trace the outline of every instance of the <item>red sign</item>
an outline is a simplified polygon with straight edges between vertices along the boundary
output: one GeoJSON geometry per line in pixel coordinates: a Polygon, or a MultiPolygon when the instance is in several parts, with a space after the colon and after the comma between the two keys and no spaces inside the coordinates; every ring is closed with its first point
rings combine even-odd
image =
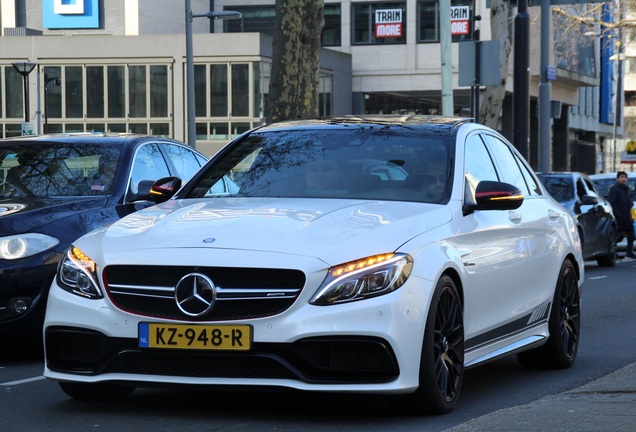
{"type": "Polygon", "coordinates": [[[397,23],[395,24],[376,24],[375,31],[375,38],[398,37],[402,36],[402,23],[397,23]]]}
{"type": "Polygon", "coordinates": [[[470,30],[469,21],[451,21],[451,34],[454,35],[465,35],[469,34],[470,30]]]}

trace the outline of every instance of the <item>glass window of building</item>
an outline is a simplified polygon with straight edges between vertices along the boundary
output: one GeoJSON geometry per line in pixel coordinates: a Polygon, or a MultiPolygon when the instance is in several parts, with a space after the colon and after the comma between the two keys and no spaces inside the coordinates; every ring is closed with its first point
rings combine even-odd
{"type": "Polygon", "coordinates": [[[104,108],[104,66],[86,66],[87,98],[87,117],[92,118],[103,118],[105,113],[104,108]]]}
{"type": "Polygon", "coordinates": [[[131,65],[129,68],[129,75],[128,79],[129,89],[128,95],[129,99],[129,104],[128,117],[146,117],[147,113],[146,100],[147,91],[146,82],[146,65],[131,65]]]}
{"type": "Polygon", "coordinates": [[[337,4],[325,4],[323,13],[324,17],[324,24],[321,36],[321,46],[341,46],[341,6],[338,2],[337,4]]]}
{"type": "Polygon", "coordinates": [[[250,90],[249,79],[249,64],[231,64],[232,82],[231,90],[232,100],[232,109],[230,115],[234,117],[242,116],[241,117],[249,116],[249,94],[250,90]]]}
{"type": "Polygon", "coordinates": [[[321,74],[319,84],[319,116],[332,116],[332,94],[333,76],[326,74],[321,74]]]}
{"type": "Polygon", "coordinates": [[[254,32],[273,35],[275,16],[275,5],[269,6],[232,6],[227,8],[228,10],[237,11],[242,13],[242,19],[224,21],[224,31],[227,33],[254,32]]]}
{"type": "MultiPolygon", "coordinates": [[[[267,6],[228,6],[227,10],[237,11],[242,13],[242,19],[238,20],[224,20],[224,32],[228,33],[251,32],[255,32],[273,35],[275,22],[275,5],[267,6]]],[[[324,5],[324,24],[321,36],[321,42],[322,46],[341,46],[341,3],[330,3],[324,5]]]]}
{"type": "MultiPolygon", "coordinates": [[[[420,0],[417,4],[417,11],[418,17],[417,24],[418,28],[417,33],[417,42],[438,43],[440,40],[439,9],[439,0],[420,0]]],[[[473,39],[473,13],[472,0],[451,0],[451,13],[455,16],[451,16],[452,24],[452,42],[456,42],[473,39]]]]}
{"type": "Polygon", "coordinates": [[[23,106],[24,102],[23,91],[23,77],[11,66],[4,67],[5,85],[5,89],[4,93],[5,97],[5,118],[24,118],[24,113],[23,106]]]}
{"type": "Polygon", "coordinates": [[[352,4],[352,44],[356,45],[365,44],[402,44],[406,43],[406,2],[382,2],[380,3],[356,3],[352,4]]]}
{"type": "Polygon", "coordinates": [[[228,116],[228,64],[214,64],[210,66],[210,112],[209,116],[214,117],[224,117],[228,116]]]}
{"type": "MultiPolygon", "coordinates": [[[[62,68],[59,66],[47,66],[43,68],[45,80],[44,87],[44,105],[43,107],[45,119],[46,124],[50,118],[58,119],[62,117],[62,89],[61,80],[62,68]]],[[[49,128],[48,132],[52,132],[49,128]]]]}
{"type": "Polygon", "coordinates": [[[64,77],[63,81],[65,85],[65,117],[70,118],[83,118],[83,98],[84,90],[82,72],[82,66],[67,66],[64,70],[64,77]]]}
{"type": "Polygon", "coordinates": [[[121,118],[126,117],[125,110],[125,70],[124,66],[107,66],[108,82],[108,117],[113,118],[121,118]]]}
{"type": "Polygon", "coordinates": [[[168,71],[166,65],[151,65],[149,69],[150,75],[150,117],[157,118],[168,116],[169,97],[168,90],[168,71]]]}
{"type": "Polygon", "coordinates": [[[253,65],[253,93],[254,101],[253,114],[255,117],[264,118],[264,107],[262,93],[262,82],[261,63],[255,62],[253,65]]]}
{"type": "Polygon", "coordinates": [[[207,69],[206,65],[194,65],[194,96],[195,116],[203,117],[207,116],[206,107],[207,100],[206,93],[207,83],[206,79],[207,75],[207,69]]]}
{"type": "Polygon", "coordinates": [[[126,65],[89,64],[85,65],[45,66],[41,69],[47,82],[40,91],[44,95],[43,114],[44,131],[49,133],[70,132],[134,132],[164,136],[171,136],[172,125],[173,121],[170,107],[172,103],[171,68],[170,64],[126,65]],[[59,86],[53,78],[60,78],[59,86]],[[129,117],[134,118],[134,122],[128,122],[129,117]]]}

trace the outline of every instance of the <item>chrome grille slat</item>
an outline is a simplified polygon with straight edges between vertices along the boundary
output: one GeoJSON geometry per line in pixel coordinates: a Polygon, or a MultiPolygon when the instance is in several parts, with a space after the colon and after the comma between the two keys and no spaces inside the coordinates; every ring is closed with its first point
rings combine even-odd
{"type": "Polygon", "coordinates": [[[123,292],[126,290],[151,291],[174,292],[174,287],[156,286],[133,285],[113,284],[108,284],[112,292],[117,289],[123,292]]]}

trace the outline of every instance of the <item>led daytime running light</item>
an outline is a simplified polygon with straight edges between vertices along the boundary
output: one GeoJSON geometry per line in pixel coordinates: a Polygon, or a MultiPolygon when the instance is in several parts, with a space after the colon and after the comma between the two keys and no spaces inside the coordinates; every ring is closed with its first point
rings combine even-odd
{"type": "Polygon", "coordinates": [[[339,277],[345,274],[358,270],[370,267],[371,266],[391,259],[395,256],[392,252],[387,254],[382,254],[369,257],[360,260],[349,262],[331,269],[331,276],[335,278],[339,277]]]}
{"type": "Polygon", "coordinates": [[[79,249],[73,246],[69,252],[69,257],[80,267],[88,270],[92,273],[94,273],[96,268],[95,262],[89,257],[85,254],[79,249]]]}

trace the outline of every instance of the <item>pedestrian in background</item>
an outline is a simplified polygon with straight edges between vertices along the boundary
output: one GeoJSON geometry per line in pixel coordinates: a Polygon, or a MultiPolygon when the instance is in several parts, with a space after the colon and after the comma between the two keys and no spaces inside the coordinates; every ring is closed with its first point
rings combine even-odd
{"type": "Polygon", "coordinates": [[[609,198],[617,224],[617,242],[620,242],[623,238],[627,238],[626,256],[630,258],[636,258],[633,252],[633,244],[635,236],[634,222],[631,215],[631,211],[633,206],[633,201],[629,193],[629,187],[627,183],[628,177],[627,173],[620,170],[617,174],[616,183],[609,188],[609,198]]]}

